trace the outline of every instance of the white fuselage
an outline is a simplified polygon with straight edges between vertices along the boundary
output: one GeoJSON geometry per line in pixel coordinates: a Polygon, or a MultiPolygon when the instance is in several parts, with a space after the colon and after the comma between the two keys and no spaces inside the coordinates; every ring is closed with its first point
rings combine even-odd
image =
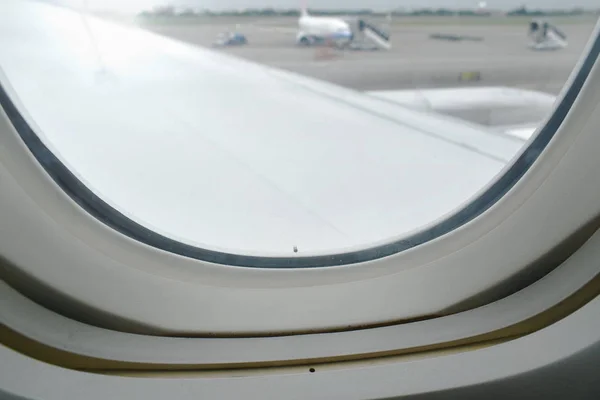
{"type": "Polygon", "coordinates": [[[299,42],[309,44],[317,40],[325,40],[329,39],[334,40],[341,40],[352,41],[353,33],[349,23],[340,18],[328,17],[318,17],[307,15],[302,15],[299,20],[299,30],[297,38],[299,42]]]}

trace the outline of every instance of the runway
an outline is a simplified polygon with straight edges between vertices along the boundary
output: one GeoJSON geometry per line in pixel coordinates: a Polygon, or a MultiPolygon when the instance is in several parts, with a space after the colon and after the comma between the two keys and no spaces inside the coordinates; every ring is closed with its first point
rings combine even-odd
{"type": "Polygon", "coordinates": [[[143,27],[160,34],[201,46],[210,46],[220,32],[237,31],[244,33],[250,42],[247,46],[216,49],[242,58],[316,78],[358,90],[387,90],[466,86],[506,86],[537,90],[555,94],[560,92],[581,55],[590,37],[595,21],[591,18],[567,20],[558,26],[568,35],[569,46],[561,51],[535,52],[527,48],[527,19],[484,23],[480,20],[463,22],[446,17],[433,22],[415,18],[395,19],[390,29],[393,47],[390,51],[367,51],[331,50],[325,59],[320,58],[320,49],[295,46],[296,24],[295,18],[215,18],[210,21],[204,20],[162,23],[143,23],[143,27]],[[432,33],[446,33],[482,37],[481,41],[448,42],[429,38],[432,33]],[[459,79],[462,72],[478,72],[482,80],[465,82],[459,79]]]}

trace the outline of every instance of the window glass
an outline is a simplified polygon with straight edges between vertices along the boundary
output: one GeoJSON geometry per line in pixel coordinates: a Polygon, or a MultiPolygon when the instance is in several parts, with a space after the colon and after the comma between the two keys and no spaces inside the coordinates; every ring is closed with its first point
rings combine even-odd
{"type": "MultiPolygon", "coordinates": [[[[58,174],[58,164],[71,173],[72,193],[97,217],[139,240],[198,258],[214,252],[258,257],[285,257],[289,266],[314,265],[295,261],[309,256],[367,252],[357,258],[330,257],[321,265],[351,262],[386,255],[442,234],[472,218],[476,210],[441,229],[425,230],[469,205],[535,138],[555,107],[558,95],[581,55],[598,17],[598,6],[591,0],[519,2],[461,2],[394,0],[362,1],[312,0],[307,8],[295,0],[144,1],[88,0],[4,0],[0,6],[0,65],[2,69],[3,107],[16,109],[40,141],[39,146],[28,142],[34,152],[47,149],[53,160],[41,159],[51,174],[58,174]],[[419,240],[400,241],[420,231],[419,240]]],[[[253,262],[235,261],[240,265],[260,265],[253,262]]]]}

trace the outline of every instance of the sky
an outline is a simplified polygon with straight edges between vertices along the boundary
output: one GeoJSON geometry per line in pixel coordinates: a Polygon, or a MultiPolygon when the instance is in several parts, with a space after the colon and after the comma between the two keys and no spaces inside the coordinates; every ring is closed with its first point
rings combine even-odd
{"type": "MultiPolygon", "coordinates": [[[[83,3],[87,2],[90,8],[98,10],[106,10],[128,12],[136,12],[159,5],[169,4],[185,6],[200,7],[210,9],[232,9],[256,7],[261,8],[265,7],[282,8],[299,8],[304,0],[47,0],[47,1],[71,6],[80,7],[83,3]]],[[[436,7],[461,8],[475,8],[479,1],[473,0],[308,0],[308,6],[314,8],[368,8],[376,10],[400,8],[404,7],[411,8],[436,7]]],[[[577,7],[600,8],[599,0],[487,0],[488,7],[498,9],[508,9],[524,5],[530,8],[568,8],[577,7]]]]}

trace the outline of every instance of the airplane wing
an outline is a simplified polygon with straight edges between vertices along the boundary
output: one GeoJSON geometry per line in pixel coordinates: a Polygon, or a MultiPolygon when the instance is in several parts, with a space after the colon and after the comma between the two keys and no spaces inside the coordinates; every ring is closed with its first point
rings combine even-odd
{"type": "MultiPolygon", "coordinates": [[[[373,96],[179,42],[135,28],[80,15],[73,11],[33,1],[4,0],[0,6],[0,63],[3,107],[14,108],[13,122],[23,130],[22,118],[54,156],[39,160],[51,174],[57,162],[64,164],[93,194],[130,219],[168,237],[196,246],[244,254],[290,255],[294,246],[302,256],[336,250],[362,248],[400,236],[430,223],[461,206],[493,179],[523,146],[523,138],[507,135],[426,106],[417,107],[393,96],[373,96]]],[[[420,100],[452,109],[440,99],[461,97],[449,91],[426,95],[420,100]]]]}
{"type": "Polygon", "coordinates": [[[504,87],[470,87],[462,88],[415,90],[381,91],[368,92],[370,95],[387,100],[412,109],[452,116],[470,123],[475,123],[497,132],[501,132],[527,141],[551,113],[556,101],[556,97],[546,93],[535,91],[504,87]]]}

